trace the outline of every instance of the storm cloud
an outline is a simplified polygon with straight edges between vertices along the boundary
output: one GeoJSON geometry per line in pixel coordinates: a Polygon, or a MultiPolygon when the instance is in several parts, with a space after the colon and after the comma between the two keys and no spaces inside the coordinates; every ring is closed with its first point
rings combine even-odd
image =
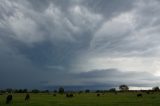
{"type": "Polygon", "coordinates": [[[136,0],[132,1],[128,0],[123,0],[119,1],[115,0],[42,0],[28,0],[24,1],[20,0],[1,0],[0,3],[0,84],[2,88],[7,88],[11,87],[18,88],[42,88],[45,86],[52,86],[57,85],[61,86],[66,85],[108,85],[112,87],[117,86],[120,84],[127,84],[131,86],[152,86],[159,85],[160,67],[160,44],[159,42],[160,38],[159,33],[160,35],[160,14],[159,16],[160,8],[160,2],[157,0],[136,0]]]}

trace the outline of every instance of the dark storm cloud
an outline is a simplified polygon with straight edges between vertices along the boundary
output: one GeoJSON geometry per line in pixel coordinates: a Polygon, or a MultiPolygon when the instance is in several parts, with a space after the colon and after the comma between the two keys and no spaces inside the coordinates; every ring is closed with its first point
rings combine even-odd
{"type": "MultiPolygon", "coordinates": [[[[81,78],[92,79],[93,83],[95,78],[95,82],[98,80],[96,79],[103,80],[102,82],[107,84],[109,81],[111,85],[113,83],[119,84],[121,84],[125,83],[137,86],[138,85],[142,85],[142,87],[144,82],[148,82],[148,80],[155,82],[153,81],[158,80],[159,80],[159,77],[156,77],[152,75],[151,74],[146,72],[147,73],[141,72],[123,72],[116,69],[107,69],[103,70],[95,70],[88,72],[83,72],[77,75],[81,78]],[[140,82],[137,82],[138,81],[140,82]]],[[[156,83],[150,83],[151,85],[156,83]]]]}
{"type": "MultiPolygon", "coordinates": [[[[109,85],[121,83],[130,83],[132,82],[131,78],[141,82],[140,84],[152,85],[150,81],[140,80],[147,77],[156,80],[153,75],[149,76],[148,74],[141,76],[143,72],[134,73],[118,71],[120,67],[120,63],[116,63],[118,65],[112,65],[111,69],[101,70],[100,62],[96,62],[98,58],[110,58],[110,61],[114,60],[113,58],[119,58],[142,57],[142,61],[144,57],[154,57],[150,63],[156,63],[152,66],[157,66],[158,62],[155,57],[159,54],[159,48],[158,44],[160,37],[158,36],[159,32],[159,18],[158,9],[159,11],[158,0],[153,2],[149,0],[145,1],[135,1],[125,0],[121,1],[113,0],[50,0],[25,0],[27,1],[17,0],[12,1],[8,0],[0,1],[0,77],[1,81],[0,83],[4,87],[25,87],[30,86],[30,88],[43,86],[43,82],[50,85],[73,85],[77,84],[81,85],[85,84],[86,85],[90,83],[97,84],[105,84],[107,80],[109,85]],[[118,77],[123,80],[119,82],[118,77]],[[90,63],[97,63],[94,66],[90,63]],[[78,71],[79,74],[74,74],[78,71]],[[11,79],[14,83],[10,82],[11,79]],[[89,70],[91,72],[85,72],[89,70]],[[23,80],[19,79],[23,78],[23,80]]],[[[141,70],[137,68],[137,70],[130,70],[133,71],[141,70]]]]}
{"type": "MultiPolygon", "coordinates": [[[[102,85],[108,87],[116,87],[120,85],[121,84],[126,84],[130,86],[137,86],[141,87],[148,86],[148,87],[153,86],[157,86],[155,85],[159,84],[159,77],[156,77],[149,73],[145,72],[123,72],[119,70],[115,69],[107,69],[103,70],[93,70],[88,72],[74,73],[63,73],[63,79],[55,80],[57,78],[53,78],[53,80],[54,81],[43,81],[43,85],[47,87],[52,86],[53,86],[52,83],[54,82],[55,85],[61,83],[63,85],[67,85],[66,82],[71,84],[69,85],[72,86],[83,86],[81,85],[88,86],[96,86],[97,84],[97,87],[102,86],[102,85]],[[64,81],[65,79],[65,83],[64,81]]],[[[57,77],[62,75],[62,73],[56,73],[57,77]]]]}
{"type": "MultiPolygon", "coordinates": [[[[13,45],[13,48],[17,48],[15,49],[21,54],[25,56],[30,59],[32,63],[43,65],[50,64],[47,62],[51,62],[53,64],[57,65],[61,64],[64,65],[69,64],[69,61],[73,59],[77,52],[87,49],[89,46],[90,41],[92,38],[93,32],[92,32],[92,23],[89,22],[90,18],[91,17],[84,16],[86,17],[78,16],[78,17],[82,17],[85,22],[83,25],[81,22],[77,22],[76,16],[71,16],[71,11],[68,11],[68,15],[64,14],[66,13],[62,11],[58,8],[63,7],[63,4],[68,5],[68,7],[71,7],[71,3],[68,4],[64,2],[66,1],[61,1],[62,6],[57,6],[58,1],[50,1],[45,1],[39,2],[33,1],[16,1],[9,2],[11,1],[6,1],[1,3],[1,6],[3,10],[1,13],[3,14],[4,19],[1,19],[2,24],[1,33],[1,39],[4,39],[4,37],[6,41],[10,43],[9,46],[13,45]],[[7,11],[12,11],[12,14],[7,15],[7,11]],[[88,28],[83,28],[88,24],[90,24],[91,26],[88,26],[88,28]],[[74,29],[79,31],[74,32],[74,29]],[[3,32],[7,32],[4,35],[3,32]],[[5,36],[9,36],[6,38],[5,36]]],[[[93,17],[93,22],[94,20],[96,21],[96,17],[95,19],[93,17]]],[[[99,22],[94,22],[96,24],[99,22]]],[[[79,21],[81,21],[81,18],[80,19],[79,21]]]]}

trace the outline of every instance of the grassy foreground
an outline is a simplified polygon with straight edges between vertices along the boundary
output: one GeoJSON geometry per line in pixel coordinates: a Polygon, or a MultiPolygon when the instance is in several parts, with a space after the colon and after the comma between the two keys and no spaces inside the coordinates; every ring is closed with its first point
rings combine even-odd
{"type": "Polygon", "coordinates": [[[30,94],[31,99],[29,102],[29,103],[24,102],[25,94],[13,94],[13,103],[8,105],[5,104],[5,99],[7,95],[0,95],[0,106],[160,106],[160,93],[148,94],[143,93],[143,97],[137,97],[136,94],[138,93],[119,93],[116,95],[113,93],[105,93],[105,94],[98,97],[97,98],[96,93],[89,93],[87,94],[83,93],[81,94],[74,94],[74,97],[72,98],[68,98],[64,95],[57,94],[57,96],[53,96],[52,94],[30,94]]]}

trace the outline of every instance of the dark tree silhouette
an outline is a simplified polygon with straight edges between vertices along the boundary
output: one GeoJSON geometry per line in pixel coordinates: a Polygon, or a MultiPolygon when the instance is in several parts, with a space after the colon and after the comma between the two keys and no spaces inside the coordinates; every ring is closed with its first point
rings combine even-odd
{"type": "Polygon", "coordinates": [[[124,84],[125,85],[120,85],[119,88],[119,90],[124,91],[130,90],[129,89],[129,87],[128,86],[124,84]]]}
{"type": "Polygon", "coordinates": [[[29,91],[27,89],[23,89],[23,93],[27,93],[29,91]]]}
{"type": "Polygon", "coordinates": [[[158,86],[154,87],[151,89],[154,91],[159,91],[160,90],[158,86]]]}
{"type": "Polygon", "coordinates": [[[58,91],[59,93],[63,94],[64,92],[64,88],[62,87],[60,87],[58,91]]]}
{"type": "Polygon", "coordinates": [[[52,91],[55,93],[57,93],[57,90],[52,91]]]}
{"type": "Polygon", "coordinates": [[[12,88],[8,88],[7,87],[6,92],[11,93],[13,92],[13,89],[12,88]]]}
{"type": "Polygon", "coordinates": [[[41,92],[37,89],[34,89],[30,92],[34,93],[38,93],[41,92]]]}
{"type": "Polygon", "coordinates": [[[85,93],[89,93],[90,91],[91,90],[87,89],[86,88],[85,93]]]}
{"type": "Polygon", "coordinates": [[[115,92],[116,90],[116,88],[112,88],[108,90],[111,92],[115,92]]]}

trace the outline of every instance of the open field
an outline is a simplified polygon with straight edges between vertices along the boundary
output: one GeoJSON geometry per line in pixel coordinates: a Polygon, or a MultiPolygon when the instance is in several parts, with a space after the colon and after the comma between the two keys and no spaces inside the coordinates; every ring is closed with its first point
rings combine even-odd
{"type": "Polygon", "coordinates": [[[159,93],[149,94],[143,93],[143,97],[137,97],[137,93],[119,93],[116,95],[113,93],[105,93],[104,95],[100,95],[98,98],[96,95],[96,93],[91,93],[85,94],[87,93],[83,93],[81,94],[74,94],[74,97],[70,98],[68,98],[64,95],[57,94],[57,96],[53,96],[52,94],[30,94],[31,98],[31,99],[27,104],[24,100],[25,96],[25,94],[13,94],[13,103],[9,105],[6,105],[5,103],[5,99],[7,95],[0,95],[0,106],[156,106],[160,105],[160,95],[159,93]]]}

